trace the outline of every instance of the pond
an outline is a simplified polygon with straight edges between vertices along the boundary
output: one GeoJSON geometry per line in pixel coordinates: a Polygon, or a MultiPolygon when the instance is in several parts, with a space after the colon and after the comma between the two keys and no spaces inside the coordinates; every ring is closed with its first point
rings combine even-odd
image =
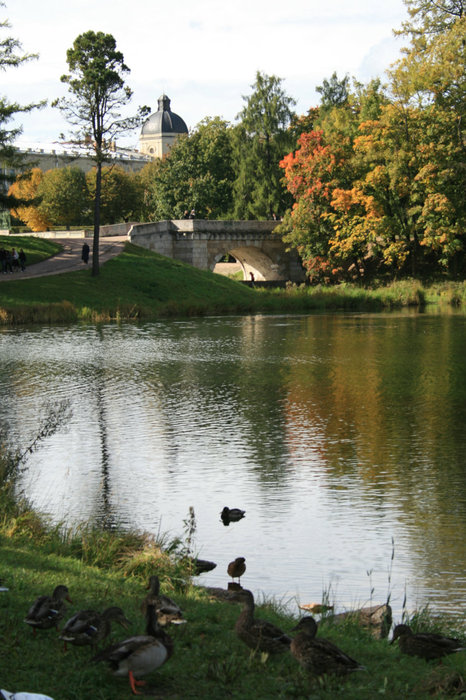
{"type": "Polygon", "coordinates": [[[69,399],[72,414],[65,428],[51,437],[30,457],[21,487],[36,508],[70,525],[88,519],[182,537],[191,505],[196,515],[195,547],[199,557],[217,562],[217,568],[199,578],[203,584],[227,587],[227,564],[238,556],[245,556],[247,569],[241,583],[258,595],[272,596],[291,605],[320,601],[325,591],[338,609],[385,601],[389,591],[396,618],[401,614],[404,599],[409,610],[426,605],[438,612],[466,612],[466,438],[466,317],[459,315],[403,314],[330,314],[298,316],[240,316],[135,324],[84,325],[3,330],[0,334],[0,425],[7,427],[13,444],[28,445],[49,405],[69,399]],[[224,506],[246,509],[245,518],[226,527],[219,517],[224,506]]]}

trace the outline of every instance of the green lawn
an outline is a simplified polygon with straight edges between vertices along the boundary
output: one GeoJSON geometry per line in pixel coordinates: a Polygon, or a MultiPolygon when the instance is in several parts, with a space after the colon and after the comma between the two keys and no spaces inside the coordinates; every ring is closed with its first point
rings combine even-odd
{"type": "MultiPolygon", "coordinates": [[[[252,288],[237,281],[164,257],[140,247],[127,243],[124,252],[102,265],[98,276],[93,277],[88,269],[59,275],[28,279],[3,279],[0,285],[0,324],[53,323],[87,320],[94,321],[148,319],[171,316],[188,316],[260,312],[265,313],[301,313],[338,310],[373,311],[407,307],[423,308],[428,304],[434,304],[440,309],[466,308],[466,282],[444,282],[428,286],[416,280],[405,280],[367,288],[352,284],[307,286],[303,285],[289,285],[286,289],[252,288]]],[[[6,241],[8,246],[23,246],[28,258],[28,264],[50,256],[58,250],[57,244],[45,239],[29,237],[2,237],[0,243],[6,241]]]]}

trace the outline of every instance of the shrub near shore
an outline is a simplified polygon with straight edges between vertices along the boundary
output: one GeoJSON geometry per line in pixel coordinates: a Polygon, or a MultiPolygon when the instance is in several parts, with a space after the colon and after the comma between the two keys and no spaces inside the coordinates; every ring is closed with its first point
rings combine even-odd
{"type": "MultiPolygon", "coordinates": [[[[466,284],[462,282],[448,282],[427,286],[416,280],[401,281],[372,288],[363,288],[356,285],[343,284],[334,286],[289,285],[286,289],[254,289],[242,283],[208,271],[204,271],[128,243],[123,253],[102,265],[99,276],[94,277],[86,270],[39,278],[3,280],[0,286],[0,325],[40,323],[70,323],[78,321],[147,320],[165,317],[183,317],[222,314],[267,313],[305,313],[315,311],[372,311],[396,309],[407,307],[422,309],[428,304],[437,308],[466,307],[466,284]]],[[[31,239],[41,242],[45,253],[50,242],[39,239],[31,239]]]]}
{"type": "MultiPolygon", "coordinates": [[[[185,523],[184,537],[156,539],[150,535],[87,524],[72,530],[64,524],[54,525],[33,510],[19,494],[19,479],[25,467],[28,450],[38,448],[42,439],[53,431],[53,415],[27,450],[13,454],[3,446],[0,451],[0,576],[10,591],[0,594],[0,677],[3,688],[47,693],[57,700],[124,700],[130,695],[127,679],[116,679],[100,665],[90,664],[89,649],[72,646],[66,653],[55,630],[39,631],[35,638],[23,620],[29,605],[39,594],[50,593],[58,583],[67,585],[73,602],[68,608],[70,616],[80,609],[93,608],[100,610],[115,604],[120,605],[131,622],[131,629],[125,633],[119,628],[113,630],[109,641],[144,632],[144,623],[141,608],[149,575],[155,572],[160,576],[162,590],[180,603],[188,623],[170,630],[175,644],[174,656],[162,668],[147,677],[149,696],[178,699],[199,698],[251,700],[320,698],[326,700],[342,697],[352,700],[372,700],[380,695],[393,699],[462,696],[466,691],[466,653],[461,652],[446,658],[441,665],[402,655],[396,645],[391,646],[387,640],[377,640],[353,623],[335,626],[329,617],[320,624],[319,635],[331,639],[368,669],[344,678],[310,679],[288,652],[272,658],[253,653],[235,636],[234,625],[239,613],[238,605],[211,599],[205,589],[194,585],[181,555],[192,546],[194,513],[185,523]]],[[[269,620],[289,633],[297,619],[276,601],[262,601],[256,616],[269,620]]],[[[445,620],[435,620],[425,612],[413,619],[413,625],[458,635],[445,620]]],[[[462,627],[458,619],[454,626],[462,627]]]]}

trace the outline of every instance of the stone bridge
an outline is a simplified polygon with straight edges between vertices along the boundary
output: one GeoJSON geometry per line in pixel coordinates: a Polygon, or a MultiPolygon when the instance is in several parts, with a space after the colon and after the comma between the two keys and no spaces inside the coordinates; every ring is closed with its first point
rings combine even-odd
{"type": "Polygon", "coordinates": [[[189,220],[172,220],[141,224],[133,224],[128,233],[129,239],[135,244],[161,254],[190,264],[203,270],[213,270],[216,264],[227,254],[232,255],[241,265],[243,272],[243,279],[249,280],[251,271],[256,281],[279,281],[290,280],[296,282],[304,281],[305,275],[296,251],[287,252],[281,238],[272,232],[279,223],[275,221],[232,221],[188,219],[189,220]]]}

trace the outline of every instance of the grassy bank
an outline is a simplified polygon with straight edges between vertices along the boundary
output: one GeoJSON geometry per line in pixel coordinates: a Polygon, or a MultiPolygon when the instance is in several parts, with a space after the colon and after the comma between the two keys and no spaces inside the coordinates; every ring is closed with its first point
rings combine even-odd
{"type": "MultiPolygon", "coordinates": [[[[321,286],[290,285],[287,289],[253,289],[237,281],[172,260],[128,243],[122,254],[102,265],[100,275],[95,278],[86,270],[42,278],[5,280],[0,285],[0,324],[55,323],[83,320],[99,321],[114,320],[151,319],[174,316],[191,316],[240,313],[302,313],[331,310],[373,311],[406,307],[424,308],[428,304],[435,304],[439,308],[466,307],[466,283],[448,283],[426,286],[417,281],[404,281],[368,289],[346,284],[331,287],[321,286]]],[[[56,249],[56,245],[47,240],[26,238],[31,248],[28,259],[40,253],[44,258],[56,249]]]]}
{"type": "Polygon", "coordinates": [[[52,240],[37,238],[33,236],[0,236],[0,247],[10,250],[14,248],[19,251],[22,248],[26,255],[26,260],[28,265],[40,262],[50,257],[55,254],[60,250],[61,246],[52,240]]]}
{"type": "MultiPolygon", "coordinates": [[[[177,540],[166,536],[158,541],[148,535],[84,526],[73,532],[63,526],[52,526],[16,495],[19,472],[17,462],[3,449],[0,454],[0,576],[10,592],[0,594],[0,670],[1,688],[47,693],[57,700],[122,700],[131,697],[127,680],[114,678],[104,666],[88,663],[92,653],[89,648],[71,647],[65,652],[56,630],[38,631],[36,638],[23,620],[30,605],[39,594],[50,594],[57,584],[68,585],[71,601],[65,619],[81,609],[103,609],[115,604],[122,607],[132,624],[128,632],[114,625],[109,641],[116,641],[145,630],[141,607],[149,575],[155,572],[160,576],[163,590],[180,604],[188,621],[186,625],[169,628],[175,644],[174,657],[147,678],[152,696],[182,700],[192,698],[254,700],[320,698],[324,700],[342,697],[352,700],[372,700],[380,695],[393,699],[406,698],[449,697],[466,693],[466,653],[459,653],[446,658],[442,664],[404,656],[386,640],[376,640],[353,623],[335,627],[330,618],[320,625],[319,635],[329,638],[366,667],[367,671],[358,672],[347,678],[310,679],[289,653],[269,658],[252,652],[235,636],[234,625],[239,613],[238,605],[210,598],[206,591],[192,584],[189,572],[181,557],[189,546],[193,532],[188,520],[177,540]]],[[[289,633],[297,620],[270,602],[259,607],[257,616],[270,620],[289,633]]],[[[435,621],[424,615],[417,620],[423,629],[436,626],[444,632],[454,633],[445,622],[435,621]]],[[[242,583],[247,587],[247,573],[242,583]]]]}

